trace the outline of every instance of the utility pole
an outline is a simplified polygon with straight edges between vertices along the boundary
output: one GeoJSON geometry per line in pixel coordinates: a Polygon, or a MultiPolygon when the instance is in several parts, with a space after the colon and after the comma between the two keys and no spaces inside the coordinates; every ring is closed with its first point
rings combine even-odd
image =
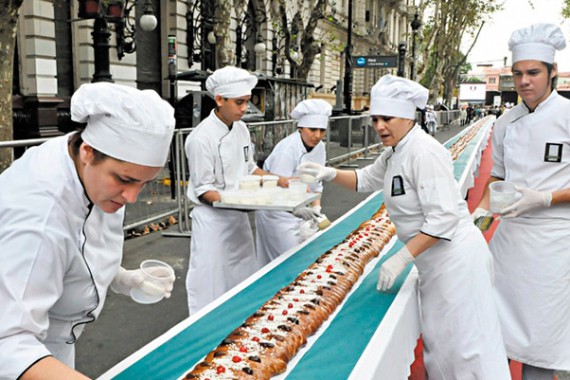
{"type": "Polygon", "coordinates": [[[405,41],[403,41],[399,43],[398,48],[398,63],[397,76],[401,77],[405,77],[405,59],[407,47],[407,45],[405,41]]]}
{"type": "Polygon", "coordinates": [[[416,51],[416,41],[418,30],[421,25],[421,22],[419,21],[419,17],[418,13],[415,13],[414,18],[411,23],[412,33],[412,54],[410,68],[410,78],[411,80],[415,80],[415,71],[416,51]]]}
{"type": "Polygon", "coordinates": [[[351,99],[352,87],[352,58],[351,54],[352,42],[352,14],[353,16],[352,8],[353,0],[349,0],[348,5],[348,20],[347,41],[347,45],[345,51],[345,64],[344,87],[344,94],[345,112],[350,115],[352,111],[351,109],[352,97],[351,99]]]}

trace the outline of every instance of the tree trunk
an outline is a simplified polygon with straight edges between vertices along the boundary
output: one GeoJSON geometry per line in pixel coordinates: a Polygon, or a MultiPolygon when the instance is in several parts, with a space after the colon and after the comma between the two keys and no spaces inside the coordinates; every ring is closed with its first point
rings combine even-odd
{"type": "MultiPolygon", "coordinates": [[[[12,104],[12,92],[13,70],[14,53],[17,27],[19,8],[24,0],[1,0],[0,3],[0,99],[0,141],[6,141],[13,140],[13,126],[12,119],[13,115],[12,104]]],[[[12,149],[0,149],[0,173],[12,164],[13,157],[12,149]]]]}

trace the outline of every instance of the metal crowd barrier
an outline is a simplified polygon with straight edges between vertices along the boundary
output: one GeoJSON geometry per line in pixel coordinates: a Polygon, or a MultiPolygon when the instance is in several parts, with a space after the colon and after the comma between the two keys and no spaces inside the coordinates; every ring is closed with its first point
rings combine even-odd
{"type": "MultiPolygon", "coordinates": [[[[158,230],[164,228],[169,222],[169,217],[177,213],[177,200],[173,198],[170,183],[171,176],[168,163],[160,172],[157,178],[152,182],[147,184],[143,190],[139,195],[135,203],[126,205],[123,230],[126,232],[133,232],[137,234],[142,234],[150,232],[152,230],[158,230]]],[[[38,138],[34,139],[20,140],[0,142],[0,149],[12,149],[12,154],[14,158],[14,149],[20,148],[24,151],[31,147],[39,145],[51,138],[38,138]]]]}
{"type": "MultiPolygon", "coordinates": [[[[172,147],[171,159],[159,174],[157,179],[145,187],[134,204],[127,204],[124,226],[124,232],[146,233],[150,229],[163,229],[163,223],[178,224],[178,232],[172,228],[162,234],[166,236],[190,236],[191,222],[189,215],[193,205],[187,196],[189,173],[183,144],[193,128],[175,129],[172,147]]],[[[376,159],[382,148],[377,135],[372,127],[369,114],[331,117],[325,140],[328,166],[355,167],[355,160],[376,159]]],[[[278,121],[258,122],[247,124],[250,130],[255,160],[261,166],[275,145],[282,139],[296,130],[296,120],[282,120],[278,121]]],[[[46,142],[49,138],[34,139],[0,142],[0,149],[25,149],[46,142]]],[[[459,120],[460,115],[459,111],[448,111],[449,115],[439,111],[440,123],[449,124],[459,120]]]]}

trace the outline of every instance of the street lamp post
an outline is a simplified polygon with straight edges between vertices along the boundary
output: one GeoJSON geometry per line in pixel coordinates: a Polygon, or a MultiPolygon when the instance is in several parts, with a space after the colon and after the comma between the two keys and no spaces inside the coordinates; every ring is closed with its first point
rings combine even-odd
{"type": "Polygon", "coordinates": [[[111,34],[109,29],[108,24],[103,15],[99,15],[95,20],[92,34],[94,46],[94,62],[95,70],[94,70],[92,82],[113,82],[111,72],[110,74],[109,39],[111,34]]]}
{"type": "Polygon", "coordinates": [[[351,106],[352,100],[351,96],[352,90],[352,59],[351,55],[352,41],[352,0],[349,0],[348,5],[348,22],[347,39],[347,43],[345,51],[345,63],[344,88],[344,96],[345,110],[347,114],[351,114],[351,106]]]}
{"type": "Polygon", "coordinates": [[[405,41],[403,41],[399,43],[398,48],[398,61],[397,76],[401,77],[405,77],[405,62],[407,47],[407,45],[405,41]]]}
{"type": "MultiPolygon", "coordinates": [[[[125,53],[132,53],[136,50],[135,43],[135,27],[129,23],[129,14],[136,3],[136,0],[129,0],[109,2],[105,5],[99,0],[79,0],[79,17],[83,19],[95,19],[92,35],[93,39],[94,53],[94,60],[95,70],[93,76],[92,82],[113,82],[112,76],[110,72],[109,41],[111,34],[109,27],[110,22],[115,23],[115,30],[117,37],[117,48],[119,59],[122,59],[125,53]]],[[[144,7],[144,13],[140,20],[140,25],[143,30],[148,31],[154,30],[157,24],[157,20],[154,14],[152,6],[152,0],[145,0],[144,7]]]]}
{"type": "Polygon", "coordinates": [[[415,80],[415,72],[416,50],[416,40],[419,27],[420,28],[421,24],[418,13],[415,13],[414,18],[411,23],[412,33],[412,54],[410,68],[410,78],[411,80],[415,80]]]}

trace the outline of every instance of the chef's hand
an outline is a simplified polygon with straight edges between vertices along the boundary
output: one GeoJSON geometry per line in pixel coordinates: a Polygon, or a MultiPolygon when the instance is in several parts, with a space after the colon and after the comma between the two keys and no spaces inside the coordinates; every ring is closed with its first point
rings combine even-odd
{"type": "Polygon", "coordinates": [[[300,223],[298,233],[297,231],[298,242],[301,243],[303,242],[315,234],[319,230],[317,226],[315,221],[309,220],[307,220],[300,223]]]}
{"type": "Polygon", "coordinates": [[[505,208],[498,213],[505,218],[509,218],[518,216],[528,211],[542,207],[546,208],[550,207],[552,199],[552,193],[547,191],[543,192],[527,188],[522,188],[515,185],[515,189],[522,194],[522,197],[516,202],[510,206],[505,208]]]}
{"type": "Polygon", "coordinates": [[[490,211],[479,207],[480,208],[476,208],[472,214],[473,220],[475,221],[480,217],[485,217],[491,215],[490,211]]]}
{"type": "Polygon", "coordinates": [[[317,217],[321,214],[313,208],[311,207],[302,207],[294,210],[293,213],[296,217],[301,218],[305,220],[317,220],[317,217]]]}
{"type": "Polygon", "coordinates": [[[377,291],[385,291],[391,288],[399,274],[403,271],[408,264],[414,260],[414,258],[405,245],[403,248],[390,258],[383,263],[381,267],[379,272],[379,276],[377,284],[377,291]]]}
{"type": "Polygon", "coordinates": [[[298,166],[297,170],[300,175],[309,175],[314,177],[318,181],[326,180],[324,181],[332,181],[336,177],[337,173],[336,169],[331,167],[327,167],[313,162],[304,162],[298,166]]]}
{"type": "MultiPolygon", "coordinates": [[[[131,289],[138,288],[145,288],[145,286],[151,286],[155,292],[157,286],[162,287],[162,291],[165,298],[170,298],[175,279],[174,275],[169,276],[168,281],[166,281],[161,286],[154,283],[150,283],[145,277],[141,269],[130,270],[120,267],[110,287],[116,293],[130,296],[131,289]]],[[[146,269],[150,274],[162,277],[170,273],[167,268],[157,267],[156,267],[146,269]]]]}

